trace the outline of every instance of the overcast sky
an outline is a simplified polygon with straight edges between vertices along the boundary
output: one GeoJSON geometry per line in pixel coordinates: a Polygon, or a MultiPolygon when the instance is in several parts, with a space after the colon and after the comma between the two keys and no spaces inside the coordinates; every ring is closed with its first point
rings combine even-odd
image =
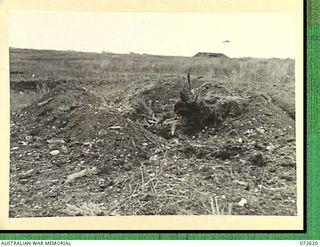
{"type": "Polygon", "coordinates": [[[128,12],[83,13],[78,12],[9,12],[9,47],[68,50],[125,53],[131,52],[167,55],[175,55],[192,56],[199,51],[210,52],[220,52],[232,57],[266,57],[295,58],[295,13],[168,13],[128,12]],[[231,42],[222,42],[227,40],[231,42]]]}

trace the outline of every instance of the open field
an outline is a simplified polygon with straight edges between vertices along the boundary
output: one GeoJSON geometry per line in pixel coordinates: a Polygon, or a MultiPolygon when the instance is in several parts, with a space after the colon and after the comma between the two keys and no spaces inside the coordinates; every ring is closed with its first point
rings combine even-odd
{"type": "Polygon", "coordinates": [[[174,57],[133,54],[91,53],[67,51],[54,51],[19,49],[10,49],[11,140],[10,185],[10,217],[74,216],[91,215],[204,215],[212,214],[243,215],[296,215],[295,110],[295,80],[294,59],[281,59],[174,57]],[[191,76],[192,95],[196,95],[198,117],[204,118],[196,124],[176,109],[186,85],[188,71],[191,76]],[[217,113],[214,120],[200,116],[201,106],[210,113],[217,113]]]}

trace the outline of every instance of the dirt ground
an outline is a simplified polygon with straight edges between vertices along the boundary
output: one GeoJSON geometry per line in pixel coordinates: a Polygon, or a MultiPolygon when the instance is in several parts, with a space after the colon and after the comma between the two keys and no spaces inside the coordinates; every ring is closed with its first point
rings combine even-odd
{"type": "MultiPolygon", "coordinates": [[[[193,85],[193,92],[207,105],[225,112],[218,122],[208,122],[198,127],[190,126],[190,122],[174,112],[174,106],[178,101],[186,80],[183,76],[169,75],[161,77],[157,75],[137,75],[134,80],[121,81],[121,87],[112,81],[103,80],[93,83],[63,80],[59,81],[46,80],[46,89],[42,95],[20,109],[11,108],[10,171],[10,217],[33,217],[115,215],[297,215],[295,140],[295,127],[294,112],[266,93],[241,89],[231,89],[215,80],[199,79],[193,85]]],[[[29,87],[25,88],[18,83],[20,88],[11,88],[12,101],[16,95],[29,94],[33,89],[29,87]]]]}

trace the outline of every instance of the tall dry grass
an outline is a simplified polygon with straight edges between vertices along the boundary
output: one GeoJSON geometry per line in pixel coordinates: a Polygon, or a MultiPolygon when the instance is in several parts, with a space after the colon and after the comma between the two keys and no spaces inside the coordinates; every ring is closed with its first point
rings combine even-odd
{"type": "Polygon", "coordinates": [[[121,55],[117,54],[101,53],[82,53],[66,51],[42,51],[32,50],[12,49],[10,53],[10,65],[12,70],[20,70],[25,73],[19,76],[28,78],[33,74],[38,78],[55,78],[59,77],[68,78],[86,78],[90,79],[99,78],[106,78],[114,76],[118,74],[134,74],[185,75],[189,70],[193,76],[201,76],[207,79],[219,79],[235,81],[264,82],[284,83],[294,81],[294,60],[290,59],[264,59],[242,58],[238,59],[220,58],[186,57],[161,56],[130,54],[121,55]]]}

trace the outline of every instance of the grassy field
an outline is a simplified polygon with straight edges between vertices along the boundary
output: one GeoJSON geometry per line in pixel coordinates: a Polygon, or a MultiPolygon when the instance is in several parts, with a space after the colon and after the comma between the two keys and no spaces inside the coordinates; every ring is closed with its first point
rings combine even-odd
{"type": "Polygon", "coordinates": [[[57,80],[57,79],[90,81],[103,80],[116,81],[123,78],[131,80],[134,80],[137,75],[154,75],[160,77],[171,75],[180,76],[185,76],[189,70],[192,77],[195,78],[203,77],[204,80],[212,80],[222,82],[226,87],[241,88],[245,88],[249,90],[259,90],[263,92],[267,92],[287,99],[290,103],[294,103],[295,64],[293,59],[275,59],[237,58],[230,59],[226,58],[180,57],[159,56],[134,54],[90,53],[67,51],[53,51],[22,49],[11,49],[10,54],[10,61],[11,81],[22,80],[57,80]]]}

